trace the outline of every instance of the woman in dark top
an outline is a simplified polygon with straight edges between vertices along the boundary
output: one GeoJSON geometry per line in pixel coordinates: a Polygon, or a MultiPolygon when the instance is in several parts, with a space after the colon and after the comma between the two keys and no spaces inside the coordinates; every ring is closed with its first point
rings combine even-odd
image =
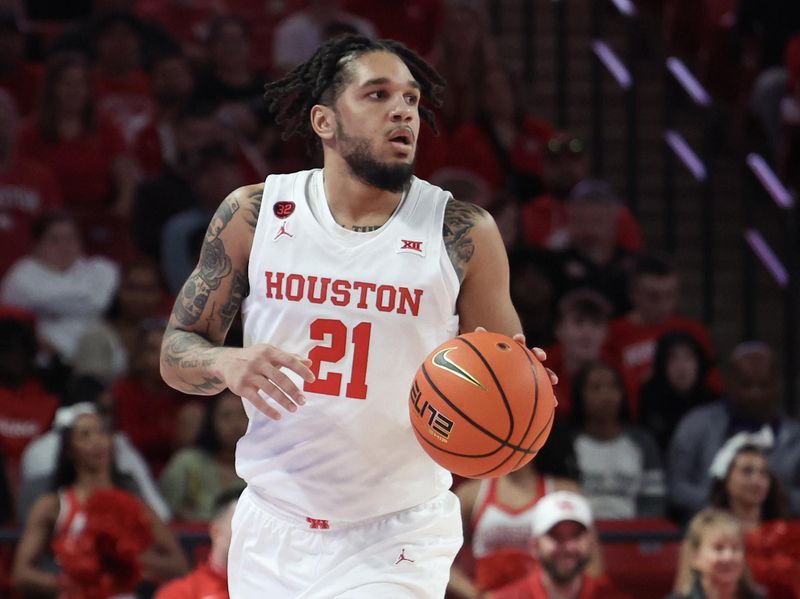
{"type": "Polygon", "coordinates": [[[639,394],[640,424],[652,433],[662,450],[667,448],[671,436],[681,418],[692,408],[715,398],[715,393],[706,387],[705,383],[710,364],[704,350],[694,336],[682,331],[675,331],[663,335],[658,341],[652,377],[641,387],[639,394]]]}

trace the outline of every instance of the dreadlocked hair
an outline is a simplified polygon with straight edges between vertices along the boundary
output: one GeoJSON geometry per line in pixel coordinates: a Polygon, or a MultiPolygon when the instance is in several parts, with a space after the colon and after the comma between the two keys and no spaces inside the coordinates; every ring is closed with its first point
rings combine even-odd
{"type": "MultiPolygon", "coordinates": [[[[335,38],[320,46],[309,60],[297,66],[281,79],[266,84],[264,96],[269,111],[274,114],[277,123],[285,126],[281,137],[284,141],[296,134],[309,139],[315,138],[307,115],[315,104],[332,105],[348,82],[348,66],[356,58],[372,52],[389,52],[399,57],[405,64],[420,87],[422,101],[434,108],[440,107],[442,103],[441,95],[445,82],[441,75],[421,57],[401,43],[391,40],[372,40],[363,36],[351,34],[335,38]]],[[[433,111],[425,105],[420,104],[419,110],[421,118],[430,125],[434,132],[438,134],[433,111]]]]}

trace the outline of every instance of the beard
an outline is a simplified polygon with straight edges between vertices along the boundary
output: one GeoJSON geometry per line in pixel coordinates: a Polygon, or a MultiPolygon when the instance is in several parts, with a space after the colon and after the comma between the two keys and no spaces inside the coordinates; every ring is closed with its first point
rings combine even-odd
{"type": "Polygon", "coordinates": [[[370,143],[367,139],[346,134],[339,124],[337,126],[337,135],[339,140],[343,142],[342,155],[352,175],[364,183],[381,190],[396,193],[403,191],[410,181],[415,169],[415,162],[391,164],[381,162],[372,156],[370,143]]]}
{"type": "Polygon", "coordinates": [[[554,560],[540,560],[541,564],[553,582],[558,585],[565,585],[571,582],[578,576],[582,574],[591,559],[587,556],[576,560],[575,565],[567,570],[557,567],[554,560]]]}

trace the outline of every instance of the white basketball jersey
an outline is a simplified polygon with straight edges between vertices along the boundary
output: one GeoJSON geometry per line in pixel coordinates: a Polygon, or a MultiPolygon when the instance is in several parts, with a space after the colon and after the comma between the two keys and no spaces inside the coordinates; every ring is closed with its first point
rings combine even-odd
{"type": "Polygon", "coordinates": [[[313,360],[318,379],[310,385],[286,370],[304,392],[308,402],[294,413],[284,412],[281,420],[273,422],[245,400],[249,421],[248,432],[237,444],[236,471],[264,499],[299,517],[345,522],[359,521],[416,506],[447,490],[452,484],[450,473],[435,464],[420,447],[411,428],[408,411],[408,395],[415,372],[430,351],[459,332],[455,306],[460,285],[441,238],[444,213],[450,194],[415,177],[391,219],[374,232],[356,232],[339,227],[332,217],[325,197],[322,169],[267,177],[249,263],[250,295],[243,301],[244,345],[267,343],[313,360]]]}

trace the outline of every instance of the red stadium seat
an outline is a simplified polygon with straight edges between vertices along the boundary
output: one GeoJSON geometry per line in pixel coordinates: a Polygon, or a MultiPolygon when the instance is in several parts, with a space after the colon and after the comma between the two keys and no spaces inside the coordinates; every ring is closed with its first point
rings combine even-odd
{"type": "Polygon", "coordinates": [[[619,521],[601,521],[596,524],[601,537],[605,572],[622,592],[638,599],[661,599],[671,591],[674,581],[680,547],[679,530],[673,523],[663,519],[650,518],[619,521]],[[652,535],[654,539],[634,540],[637,535],[647,536],[652,535]],[[631,535],[631,540],[620,539],[627,533],[631,535]]]}

